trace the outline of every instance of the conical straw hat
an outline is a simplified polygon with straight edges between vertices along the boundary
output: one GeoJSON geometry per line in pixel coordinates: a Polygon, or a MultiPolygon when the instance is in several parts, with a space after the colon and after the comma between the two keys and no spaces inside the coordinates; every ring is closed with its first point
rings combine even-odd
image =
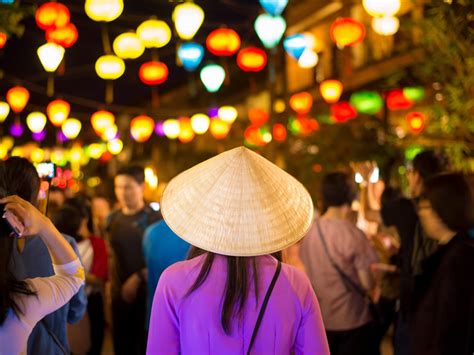
{"type": "Polygon", "coordinates": [[[285,249],[300,240],[307,232],[312,222],[313,206],[310,195],[301,183],[284,171],[261,156],[246,148],[240,147],[225,152],[199,164],[180,174],[170,181],[164,192],[162,199],[162,214],[169,227],[179,236],[193,245],[207,251],[230,256],[255,256],[268,254],[285,249]]]}

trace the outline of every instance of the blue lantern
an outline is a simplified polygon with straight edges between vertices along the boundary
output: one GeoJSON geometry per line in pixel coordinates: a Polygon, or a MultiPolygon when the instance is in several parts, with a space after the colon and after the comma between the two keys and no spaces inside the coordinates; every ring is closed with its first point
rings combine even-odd
{"type": "Polygon", "coordinates": [[[193,42],[186,42],[181,45],[178,50],[178,56],[185,70],[189,71],[193,71],[197,69],[201,62],[203,58],[204,54],[204,50],[203,46],[197,43],[193,42]]]}
{"type": "Polygon", "coordinates": [[[279,15],[283,12],[286,7],[288,3],[288,0],[261,0],[259,1],[264,10],[268,13],[274,16],[278,16],[279,15]]]}
{"type": "Polygon", "coordinates": [[[302,34],[295,34],[285,38],[283,44],[284,48],[288,54],[297,60],[301,57],[303,53],[309,46],[308,41],[306,36],[302,34]]]}

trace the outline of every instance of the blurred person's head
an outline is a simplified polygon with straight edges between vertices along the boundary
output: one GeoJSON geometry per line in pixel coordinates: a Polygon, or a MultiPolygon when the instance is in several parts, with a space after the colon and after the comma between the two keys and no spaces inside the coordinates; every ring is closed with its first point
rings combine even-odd
{"type": "Polygon", "coordinates": [[[36,169],[33,164],[24,158],[18,157],[10,157],[4,161],[4,170],[2,173],[2,183],[9,195],[17,195],[27,201],[35,205],[37,204],[38,195],[40,187],[40,179],[36,169]]]}
{"type": "Polygon", "coordinates": [[[62,189],[56,186],[50,186],[49,191],[49,203],[52,208],[57,209],[61,207],[64,203],[66,199],[65,191],[62,189]]]}
{"type": "Polygon", "coordinates": [[[118,201],[123,209],[126,211],[128,210],[133,212],[142,208],[144,204],[144,184],[145,180],[144,169],[138,166],[131,165],[120,168],[115,177],[114,182],[115,193],[118,201]]]}
{"type": "Polygon", "coordinates": [[[111,207],[109,200],[105,197],[100,195],[96,195],[91,198],[91,210],[93,225],[93,232],[98,235],[102,235],[105,229],[107,218],[110,213],[111,207]]]}
{"type": "Polygon", "coordinates": [[[64,206],[72,206],[76,208],[81,214],[82,218],[80,228],[78,232],[80,236],[84,238],[89,237],[93,230],[92,214],[90,201],[86,197],[82,195],[78,195],[75,197],[69,198],[65,201],[64,206]]]}
{"type": "Polygon", "coordinates": [[[431,177],[444,171],[444,163],[442,157],[431,150],[427,150],[417,154],[408,168],[407,172],[407,176],[410,194],[414,198],[419,197],[424,188],[424,182],[431,177]]]}
{"type": "Polygon", "coordinates": [[[473,201],[472,192],[464,177],[460,174],[451,173],[437,175],[425,181],[424,191],[420,198],[419,205],[418,204],[420,221],[425,232],[429,237],[437,240],[442,243],[448,241],[454,234],[467,232],[474,225],[473,216],[473,201]]]}
{"type": "Polygon", "coordinates": [[[73,205],[64,204],[63,206],[58,209],[52,217],[52,221],[58,231],[62,233],[70,236],[74,238],[78,243],[84,239],[80,234],[81,225],[84,223],[85,217],[78,208],[73,205]]]}
{"type": "Polygon", "coordinates": [[[339,172],[328,174],[323,178],[321,188],[321,193],[324,211],[331,208],[345,208],[348,212],[355,197],[355,190],[353,182],[347,174],[339,172]]]}

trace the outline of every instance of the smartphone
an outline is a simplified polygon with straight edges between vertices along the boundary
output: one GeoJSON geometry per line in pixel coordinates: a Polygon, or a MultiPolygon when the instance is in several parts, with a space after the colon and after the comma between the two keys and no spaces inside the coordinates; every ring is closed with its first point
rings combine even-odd
{"type": "Polygon", "coordinates": [[[38,175],[39,175],[41,179],[49,180],[49,181],[53,179],[56,175],[56,168],[54,163],[50,162],[45,162],[41,163],[38,163],[36,167],[37,169],[38,175]]]}
{"type": "Polygon", "coordinates": [[[20,221],[15,215],[15,214],[9,211],[5,211],[4,207],[6,206],[3,203],[1,206],[0,204],[0,209],[2,212],[2,216],[0,224],[2,229],[6,229],[9,233],[10,235],[14,234],[12,235],[16,237],[20,237],[23,235],[24,231],[24,226],[20,221]]]}

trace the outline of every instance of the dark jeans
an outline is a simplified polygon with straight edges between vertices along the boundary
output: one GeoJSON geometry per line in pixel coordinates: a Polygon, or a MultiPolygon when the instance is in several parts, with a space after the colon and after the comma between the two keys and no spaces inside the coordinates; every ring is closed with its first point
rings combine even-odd
{"type": "Polygon", "coordinates": [[[406,318],[399,314],[395,330],[394,343],[394,355],[410,355],[410,334],[408,322],[406,318]]]}
{"type": "Polygon", "coordinates": [[[326,331],[327,336],[330,349],[331,355],[378,355],[380,352],[380,343],[377,334],[377,327],[372,323],[353,329],[341,331],[326,331]]]}
{"type": "Polygon", "coordinates": [[[90,321],[91,341],[91,348],[88,354],[91,355],[100,355],[101,353],[104,337],[104,332],[105,322],[103,302],[102,294],[100,292],[96,292],[91,294],[88,298],[88,312],[90,321]]]}

